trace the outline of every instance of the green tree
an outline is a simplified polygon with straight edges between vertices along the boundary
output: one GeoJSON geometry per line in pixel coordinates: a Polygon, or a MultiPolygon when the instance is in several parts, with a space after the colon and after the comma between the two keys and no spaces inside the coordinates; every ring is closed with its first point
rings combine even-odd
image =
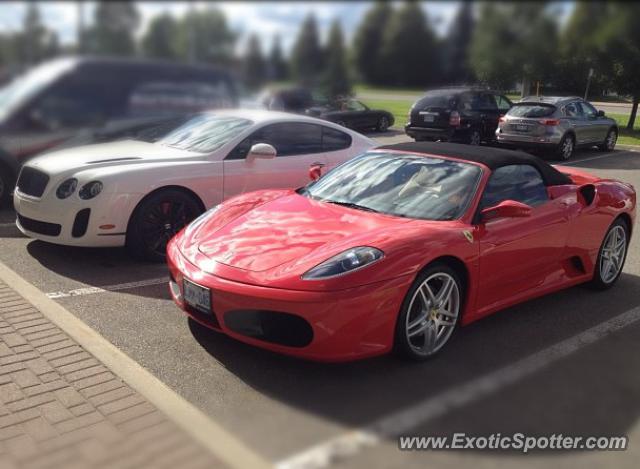
{"type": "Polygon", "coordinates": [[[88,51],[96,54],[126,56],[135,55],[136,49],[134,34],[139,24],[140,18],[136,5],[128,1],[99,2],[95,9],[94,18],[94,26],[85,32],[88,51]]]}
{"type": "Polygon", "coordinates": [[[618,93],[631,95],[633,99],[632,109],[627,125],[627,129],[633,129],[635,122],[640,96],[640,29],[636,23],[640,17],[640,4],[633,2],[609,3],[606,25],[601,29],[601,34],[596,39],[600,45],[600,61],[611,74],[611,82],[618,93]]]}
{"type": "Polygon", "coordinates": [[[222,11],[216,8],[209,7],[202,11],[191,10],[185,16],[180,25],[178,39],[178,47],[179,55],[191,62],[195,61],[221,65],[228,65],[233,61],[234,49],[236,38],[236,34],[231,31],[227,22],[226,17],[222,11]]]}
{"type": "Polygon", "coordinates": [[[168,14],[163,14],[156,17],[150,22],[148,30],[142,39],[142,48],[145,55],[149,57],[168,59],[174,59],[178,58],[177,43],[178,25],[174,18],[168,14]]]}
{"type": "Polygon", "coordinates": [[[243,68],[244,81],[248,88],[252,89],[256,89],[263,85],[266,79],[266,64],[261,49],[258,37],[254,33],[249,37],[246,55],[244,59],[243,68]]]}
{"type": "Polygon", "coordinates": [[[523,94],[528,94],[531,81],[545,82],[551,78],[558,46],[558,34],[557,23],[549,11],[548,4],[535,2],[497,3],[486,2],[482,6],[479,20],[475,28],[470,53],[470,60],[476,76],[483,82],[502,89],[512,86],[516,81],[521,80],[523,84],[523,94]]]}
{"type": "Polygon", "coordinates": [[[330,31],[325,55],[326,59],[326,63],[323,76],[323,87],[326,94],[332,98],[349,95],[351,91],[351,86],[346,59],[346,55],[342,30],[339,20],[335,20],[332,25],[330,31]]]}
{"type": "Polygon", "coordinates": [[[380,55],[383,41],[383,35],[393,11],[392,7],[387,2],[381,1],[377,1],[375,5],[366,13],[359,26],[354,36],[353,49],[353,53],[355,66],[361,78],[367,83],[378,84],[382,82],[384,74],[381,65],[381,59],[380,55]]]}
{"type": "Polygon", "coordinates": [[[280,36],[276,35],[273,40],[272,47],[269,54],[268,67],[269,72],[268,75],[271,80],[280,81],[286,80],[288,77],[288,66],[283,55],[280,36]]]}
{"type": "Polygon", "coordinates": [[[311,85],[316,83],[323,66],[323,56],[319,41],[317,24],[314,15],[310,14],[303,23],[292,50],[291,57],[291,69],[295,78],[304,85],[311,85]]]}
{"type": "Polygon", "coordinates": [[[436,49],[435,35],[429,25],[426,15],[419,3],[408,1],[393,13],[384,34],[380,60],[383,73],[382,81],[386,84],[394,86],[418,86],[423,87],[435,83],[440,75],[440,69],[436,49]]]}
{"type": "Polygon", "coordinates": [[[445,52],[445,68],[444,73],[449,83],[467,83],[473,81],[474,77],[469,62],[469,53],[475,22],[473,16],[473,4],[467,1],[461,4],[448,32],[444,46],[445,52]]]}
{"type": "Polygon", "coordinates": [[[12,50],[10,53],[12,61],[18,62],[23,64],[30,65],[37,63],[44,59],[47,55],[47,48],[50,35],[46,28],[42,24],[38,6],[35,2],[29,4],[24,18],[22,31],[6,38],[12,50]]]}

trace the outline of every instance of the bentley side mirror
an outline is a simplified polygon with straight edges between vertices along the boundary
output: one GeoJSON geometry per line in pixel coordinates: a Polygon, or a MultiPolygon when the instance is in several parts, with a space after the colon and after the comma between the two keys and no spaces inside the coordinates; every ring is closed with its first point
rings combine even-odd
{"type": "Polygon", "coordinates": [[[486,208],[481,211],[481,218],[484,222],[500,218],[522,218],[531,216],[532,209],[529,205],[512,200],[506,200],[495,206],[486,208]]]}
{"type": "Polygon", "coordinates": [[[598,110],[597,112],[597,116],[600,117],[605,117],[605,111],[601,110],[598,110]]]}
{"type": "Polygon", "coordinates": [[[247,161],[250,162],[256,159],[274,159],[277,155],[277,151],[272,145],[264,143],[257,143],[252,146],[246,158],[247,161]]]}

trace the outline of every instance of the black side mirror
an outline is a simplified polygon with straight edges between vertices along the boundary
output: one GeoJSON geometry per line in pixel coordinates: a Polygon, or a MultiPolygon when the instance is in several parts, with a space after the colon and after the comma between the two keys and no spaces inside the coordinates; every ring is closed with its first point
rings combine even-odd
{"type": "Polygon", "coordinates": [[[601,110],[598,110],[597,112],[597,116],[600,117],[605,117],[605,111],[601,110]]]}

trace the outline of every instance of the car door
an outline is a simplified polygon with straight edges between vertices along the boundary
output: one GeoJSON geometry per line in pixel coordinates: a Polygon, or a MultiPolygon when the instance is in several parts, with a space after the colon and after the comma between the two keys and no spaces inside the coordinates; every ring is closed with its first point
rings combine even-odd
{"type": "Polygon", "coordinates": [[[496,205],[505,200],[516,200],[532,207],[532,215],[522,218],[502,218],[478,223],[477,231],[480,248],[480,269],[478,294],[476,306],[478,310],[489,309],[505,303],[517,296],[538,288],[555,273],[561,269],[560,263],[566,246],[568,210],[562,199],[550,200],[539,171],[534,166],[518,164],[501,167],[495,170],[488,181],[481,199],[479,210],[496,205]]]}
{"type": "Polygon", "coordinates": [[[503,95],[495,94],[494,97],[498,109],[499,117],[503,116],[512,108],[512,102],[507,98],[503,95]]]}
{"type": "Polygon", "coordinates": [[[564,116],[569,122],[572,129],[576,137],[576,142],[578,145],[582,145],[590,141],[590,130],[588,122],[585,120],[582,108],[577,101],[572,101],[564,105],[562,112],[564,116]]]}
{"type": "Polygon", "coordinates": [[[598,116],[597,110],[589,103],[585,101],[578,102],[581,107],[585,120],[585,125],[588,130],[589,141],[593,143],[600,143],[604,141],[609,129],[609,124],[607,120],[598,116]]]}
{"type": "Polygon", "coordinates": [[[325,166],[328,162],[322,147],[322,126],[315,124],[308,123],[287,122],[269,124],[257,130],[234,148],[224,160],[224,199],[241,193],[270,188],[295,188],[303,186],[309,182],[309,167],[317,163],[325,166]],[[276,149],[277,155],[274,159],[255,159],[249,162],[246,158],[251,146],[258,143],[266,143],[271,145],[276,149]]]}

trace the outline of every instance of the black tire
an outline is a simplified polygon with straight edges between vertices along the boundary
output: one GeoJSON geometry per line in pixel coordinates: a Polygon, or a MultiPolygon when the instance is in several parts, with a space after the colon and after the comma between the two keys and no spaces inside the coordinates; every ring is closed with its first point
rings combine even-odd
{"type": "Polygon", "coordinates": [[[598,149],[603,152],[612,151],[615,149],[616,141],[617,143],[618,133],[615,128],[611,128],[608,132],[606,137],[602,144],[598,145],[598,149]]]}
{"type": "Polygon", "coordinates": [[[618,217],[612,224],[607,231],[604,237],[599,251],[593,276],[591,280],[588,284],[589,287],[595,290],[606,290],[612,287],[618,280],[622,272],[628,251],[629,239],[629,228],[624,220],[618,217]],[[619,269],[614,277],[610,278],[603,278],[605,276],[602,270],[603,262],[603,258],[605,255],[605,244],[611,234],[615,229],[619,233],[623,232],[625,237],[624,242],[624,251],[619,262],[619,269]]]}
{"type": "Polygon", "coordinates": [[[575,148],[575,140],[571,134],[565,134],[562,138],[556,150],[556,159],[563,161],[569,160],[572,156],[574,152],[575,148]]]}
{"type": "Polygon", "coordinates": [[[169,240],[185,226],[203,212],[201,205],[194,197],[185,192],[175,189],[166,189],[151,194],[141,201],[134,211],[129,222],[126,238],[126,247],[134,257],[155,262],[163,262],[166,257],[166,246],[169,240]]]}
{"type": "Polygon", "coordinates": [[[388,130],[389,126],[389,121],[388,117],[384,116],[383,116],[378,120],[377,127],[377,131],[380,132],[385,132],[388,130]]]}
{"type": "Polygon", "coordinates": [[[480,130],[478,129],[471,129],[467,140],[467,144],[475,146],[481,145],[482,137],[480,130]]]}
{"type": "Polygon", "coordinates": [[[11,194],[15,185],[15,177],[12,172],[4,165],[0,162],[0,208],[4,208],[9,206],[10,202],[11,194]]]}
{"type": "MultiPolygon", "coordinates": [[[[420,361],[428,359],[437,354],[450,340],[457,327],[463,308],[465,295],[464,286],[457,272],[445,263],[438,262],[429,266],[419,274],[409,290],[403,301],[399,315],[396,323],[394,345],[394,351],[404,358],[420,361]],[[453,280],[458,293],[457,309],[455,319],[446,319],[453,324],[445,327],[449,328],[442,343],[432,350],[418,350],[415,343],[408,337],[409,323],[417,320],[420,312],[428,315],[422,323],[431,322],[433,314],[439,315],[432,307],[427,313],[419,307],[425,304],[417,305],[420,311],[416,311],[416,305],[413,299],[415,294],[419,296],[418,291],[425,281],[442,273],[453,280]]],[[[412,340],[421,339],[420,335],[412,340]]],[[[438,291],[434,296],[438,297],[438,291]]],[[[426,337],[424,341],[426,346],[426,337]]]]}

